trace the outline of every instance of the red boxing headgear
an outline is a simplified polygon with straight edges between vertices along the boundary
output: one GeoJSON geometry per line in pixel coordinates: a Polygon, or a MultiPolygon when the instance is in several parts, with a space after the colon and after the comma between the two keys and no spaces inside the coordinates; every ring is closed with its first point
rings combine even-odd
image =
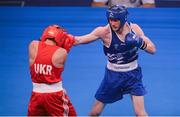
{"type": "Polygon", "coordinates": [[[56,45],[62,47],[63,44],[65,39],[66,39],[66,31],[64,29],[57,25],[51,25],[47,27],[44,31],[42,35],[41,40],[43,42],[47,40],[49,38],[50,39],[54,39],[54,41],[58,44],[56,45]]]}

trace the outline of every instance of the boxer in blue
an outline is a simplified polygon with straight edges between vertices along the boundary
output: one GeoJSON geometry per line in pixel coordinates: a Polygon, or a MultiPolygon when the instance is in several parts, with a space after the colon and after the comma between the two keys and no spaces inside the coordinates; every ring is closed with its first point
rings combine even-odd
{"type": "Polygon", "coordinates": [[[95,95],[96,101],[89,115],[92,116],[96,116],[100,115],[104,108],[106,104],[113,103],[117,101],[122,99],[124,94],[130,94],[134,108],[136,116],[148,116],[144,106],[144,96],[146,92],[142,82],[142,74],[140,65],[138,63],[138,48],[147,52],[147,53],[154,54],[156,50],[155,46],[151,40],[145,35],[143,31],[137,24],[129,22],[127,20],[128,11],[126,7],[120,5],[116,5],[109,8],[106,13],[108,24],[104,26],[100,26],[96,28],[90,33],[86,35],[80,36],[75,36],[75,45],[89,43],[98,39],[102,39],[104,50],[104,52],[107,57],[107,65],[105,69],[105,74],[101,84],[95,95]]]}

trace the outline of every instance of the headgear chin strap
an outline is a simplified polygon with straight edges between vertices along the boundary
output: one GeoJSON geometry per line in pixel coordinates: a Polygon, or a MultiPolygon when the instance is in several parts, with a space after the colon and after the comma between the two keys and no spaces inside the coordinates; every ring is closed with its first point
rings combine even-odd
{"type": "Polygon", "coordinates": [[[124,25],[126,23],[127,19],[128,12],[126,7],[121,5],[115,5],[111,7],[107,10],[106,15],[107,18],[109,23],[109,19],[113,19],[118,20],[120,21],[120,25],[117,31],[119,31],[124,25]]]}
{"type": "Polygon", "coordinates": [[[66,37],[66,33],[65,30],[58,25],[51,25],[47,27],[44,31],[42,35],[41,40],[43,42],[47,40],[48,39],[52,39],[57,43],[58,44],[56,45],[61,47],[63,44],[66,37]]]}

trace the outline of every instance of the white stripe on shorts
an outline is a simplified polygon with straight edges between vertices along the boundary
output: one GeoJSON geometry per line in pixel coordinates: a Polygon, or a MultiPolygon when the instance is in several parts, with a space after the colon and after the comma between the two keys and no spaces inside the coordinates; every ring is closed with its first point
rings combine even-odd
{"type": "Polygon", "coordinates": [[[107,62],[107,68],[110,70],[118,72],[125,72],[133,70],[137,68],[138,66],[137,60],[135,60],[131,62],[126,64],[115,64],[108,61],[107,62]]]}
{"type": "Polygon", "coordinates": [[[66,92],[67,91],[63,90],[63,94],[62,98],[63,102],[63,107],[64,109],[63,116],[66,117],[68,116],[69,112],[68,99],[66,99],[65,95],[66,97],[66,92]]]}

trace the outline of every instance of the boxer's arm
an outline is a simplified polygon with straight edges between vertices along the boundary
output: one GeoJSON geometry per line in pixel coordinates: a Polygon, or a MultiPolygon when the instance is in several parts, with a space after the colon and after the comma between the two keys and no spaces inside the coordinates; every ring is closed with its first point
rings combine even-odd
{"type": "Polygon", "coordinates": [[[142,37],[142,39],[145,43],[147,47],[144,49],[146,52],[153,54],[156,52],[156,48],[153,42],[146,36],[145,35],[143,31],[137,24],[133,24],[133,30],[135,30],[137,34],[141,39],[142,37]]]}
{"type": "Polygon", "coordinates": [[[57,49],[53,55],[52,60],[53,65],[58,68],[63,68],[66,60],[67,58],[67,52],[64,48],[60,48],[58,49],[57,49]]]}
{"type": "Polygon", "coordinates": [[[36,40],[32,41],[29,45],[29,65],[32,65],[34,62],[37,55],[38,45],[39,41],[34,41],[36,40]]]}
{"type": "Polygon", "coordinates": [[[98,39],[99,39],[103,29],[102,27],[98,27],[94,29],[91,33],[81,36],[75,36],[75,41],[74,45],[83,44],[89,43],[94,41],[98,39]]]}

